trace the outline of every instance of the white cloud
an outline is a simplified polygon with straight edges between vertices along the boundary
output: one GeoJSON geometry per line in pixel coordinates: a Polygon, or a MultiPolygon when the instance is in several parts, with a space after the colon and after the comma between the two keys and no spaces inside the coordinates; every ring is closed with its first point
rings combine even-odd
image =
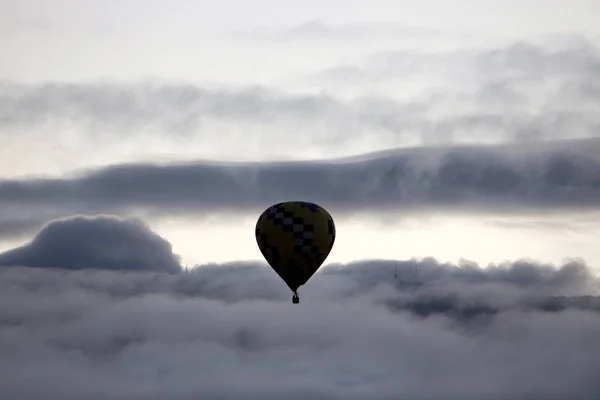
{"type": "MultiPolygon", "coordinates": [[[[288,291],[268,267],[223,265],[200,267],[193,275],[169,276],[147,273],[63,272],[27,269],[1,269],[0,311],[3,384],[3,395],[15,400],[35,397],[54,398],[194,398],[202,395],[214,398],[280,398],[291,393],[298,398],[385,398],[400,394],[426,399],[457,397],[514,398],[535,396],[582,399],[599,390],[593,372],[599,365],[595,355],[598,303],[596,298],[551,298],[555,294],[588,293],[595,277],[575,262],[558,270],[534,264],[520,263],[488,272],[466,265],[459,268],[429,261],[419,264],[421,279],[429,283],[417,289],[403,289],[401,283],[393,279],[393,263],[371,263],[328,269],[314,276],[301,293],[301,305],[291,305],[288,291]]],[[[400,273],[411,270],[414,264],[402,263],[400,273]]]]}
{"type": "Polygon", "coordinates": [[[560,44],[537,44],[519,42],[496,48],[465,49],[443,53],[418,50],[400,50],[377,53],[364,59],[361,63],[322,69],[319,73],[298,76],[288,84],[252,85],[174,83],[165,81],[60,83],[33,85],[6,83],[0,87],[0,134],[4,137],[0,165],[8,176],[45,173],[60,174],[81,166],[88,167],[120,162],[211,158],[241,160],[314,159],[349,155],[395,147],[455,143],[497,143],[590,137],[597,137],[600,111],[600,52],[593,43],[578,37],[560,44]],[[37,157],[24,157],[20,155],[34,151],[37,157]],[[317,93],[311,87],[328,89],[317,93]]]}

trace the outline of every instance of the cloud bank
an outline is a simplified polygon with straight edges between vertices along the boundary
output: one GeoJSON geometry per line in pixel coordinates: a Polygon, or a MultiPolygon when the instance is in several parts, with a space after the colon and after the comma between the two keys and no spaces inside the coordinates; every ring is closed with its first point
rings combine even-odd
{"type": "Polygon", "coordinates": [[[574,35],[547,43],[521,41],[495,47],[476,47],[436,51],[408,48],[396,48],[365,55],[354,55],[354,60],[301,75],[290,76],[285,82],[270,86],[248,86],[154,81],[136,82],[53,82],[29,85],[6,81],[0,85],[0,135],[26,135],[42,142],[53,139],[46,147],[50,149],[57,140],[86,150],[92,161],[99,153],[122,157],[123,147],[135,146],[137,156],[147,160],[157,153],[165,157],[174,153],[189,156],[215,154],[232,158],[289,157],[293,159],[344,155],[399,146],[452,143],[500,143],[552,139],[597,137],[600,124],[600,52],[596,44],[583,37],[574,35]],[[286,131],[286,141],[281,140],[281,133],[286,131]]]}
{"type": "Polygon", "coordinates": [[[0,231],[6,235],[31,229],[48,220],[77,213],[91,214],[104,213],[121,214],[139,212],[166,215],[191,213],[222,212],[239,213],[260,212],[273,202],[300,199],[318,202],[334,213],[395,211],[404,213],[432,210],[487,212],[543,212],[551,208],[565,210],[597,210],[600,205],[600,141],[595,139],[576,141],[536,143],[525,146],[484,146],[407,149],[336,160],[313,162],[236,163],[140,164],[117,165],[61,179],[0,180],[0,231]]]}
{"type": "Polygon", "coordinates": [[[150,230],[142,221],[133,219],[124,219],[112,216],[77,216],[53,221],[43,228],[29,244],[0,254],[0,266],[21,266],[78,269],[98,268],[112,270],[138,270],[164,272],[177,272],[181,270],[177,257],[171,252],[171,244],[150,230]]]}
{"type": "Polygon", "coordinates": [[[301,305],[291,305],[291,292],[266,263],[242,262],[207,265],[181,270],[167,240],[156,236],[141,221],[110,216],[76,216],[51,222],[28,244],[0,255],[0,359],[2,397],[13,399],[192,399],[203,397],[223,399],[247,398],[386,399],[401,396],[418,399],[478,398],[501,399],[561,398],[592,399],[600,388],[595,372],[600,365],[597,354],[600,349],[600,280],[583,261],[569,260],[559,267],[526,260],[483,267],[465,260],[457,265],[432,260],[369,260],[325,265],[300,291],[301,305]]]}
{"type": "Polygon", "coordinates": [[[325,267],[301,289],[301,305],[291,305],[291,293],[266,264],[235,263],[200,266],[191,272],[179,273],[51,270],[42,268],[5,268],[0,270],[0,342],[3,397],[13,399],[148,399],[243,398],[385,399],[403,397],[418,399],[480,398],[495,399],[592,399],[598,392],[600,309],[596,276],[582,263],[574,260],[558,268],[525,260],[485,269],[468,262],[455,266],[428,259],[419,261],[368,261],[325,267]],[[394,279],[394,266],[398,269],[398,279],[394,279]]]}

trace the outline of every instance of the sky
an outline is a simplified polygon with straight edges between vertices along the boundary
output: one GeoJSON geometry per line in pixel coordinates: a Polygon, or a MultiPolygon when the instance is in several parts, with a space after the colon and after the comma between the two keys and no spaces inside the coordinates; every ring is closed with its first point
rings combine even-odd
{"type": "Polygon", "coordinates": [[[249,398],[409,398],[588,399],[600,390],[592,372],[600,366],[590,349],[600,347],[596,274],[600,269],[600,43],[600,4],[596,1],[353,0],[289,1],[259,0],[189,1],[0,0],[0,291],[0,348],[0,397],[10,399],[121,399],[249,398]],[[289,200],[314,201],[327,209],[336,221],[336,242],[322,269],[300,290],[302,302],[289,311],[291,293],[264,261],[255,241],[254,227],[259,214],[274,203],[289,200]]]}

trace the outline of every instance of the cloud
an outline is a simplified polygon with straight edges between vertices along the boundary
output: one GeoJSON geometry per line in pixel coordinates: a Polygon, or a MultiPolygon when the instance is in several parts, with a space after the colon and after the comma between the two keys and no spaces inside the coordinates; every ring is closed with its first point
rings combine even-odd
{"type": "Polygon", "coordinates": [[[216,163],[205,162],[163,165],[141,164],[117,165],[61,179],[0,180],[0,232],[21,231],[43,221],[76,213],[91,214],[104,213],[146,215],[177,215],[193,213],[200,215],[208,212],[241,213],[259,213],[271,203],[293,199],[304,199],[320,203],[336,216],[347,213],[412,212],[437,210],[478,212],[535,213],[550,209],[579,211],[599,209],[600,203],[600,140],[591,140],[533,143],[528,145],[451,147],[404,149],[342,159],[316,162],[216,163]]]}
{"type": "Polygon", "coordinates": [[[411,100],[416,113],[412,116],[401,115],[396,119],[386,115],[379,120],[388,129],[396,132],[415,131],[426,142],[453,141],[478,141],[485,137],[487,141],[503,141],[596,136],[600,120],[596,117],[600,106],[600,81],[597,76],[600,69],[600,51],[596,44],[581,37],[574,36],[542,44],[520,41],[496,48],[462,48],[450,51],[426,51],[415,49],[388,50],[375,53],[356,63],[333,67],[317,73],[310,79],[332,92],[360,92],[363,86],[387,96],[411,100]]]}
{"type": "Polygon", "coordinates": [[[140,220],[119,218],[119,217],[102,215],[93,217],[78,216],[52,221],[40,231],[32,241],[24,246],[0,254],[0,265],[9,266],[13,265],[73,269],[82,269],[95,268],[113,270],[140,270],[164,272],[177,272],[181,270],[177,257],[171,252],[171,244],[153,232],[140,220]]]}
{"type": "Polygon", "coordinates": [[[47,399],[216,398],[332,398],[381,399],[402,396],[417,399],[477,398],[502,399],[510,398],[591,399],[600,389],[594,372],[600,365],[597,357],[600,302],[597,297],[597,279],[586,265],[574,260],[558,268],[525,260],[484,269],[467,261],[461,265],[440,264],[433,259],[418,261],[368,261],[325,267],[301,289],[301,304],[292,306],[289,290],[265,264],[233,264],[200,266],[192,272],[168,275],[151,272],[75,271],[23,268],[0,269],[0,339],[2,379],[1,396],[15,400],[39,397],[47,399]],[[399,280],[393,278],[394,265],[398,266],[399,280]],[[401,282],[421,282],[417,286],[401,282]]]}
{"type": "MultiPolygon", "coordinates": [[[[80,127],[91,133],[125,140],[129,137],[145,133],[159,134],[167,132],[170,137],[187,138],[199,133],[214,137],[209,131],[225,123],[243,124],[245,132],[257,128],[266,129],[270,125],[281,127],[291,123],[305,125],[309,128],[323,123],[338,125],[332,130],[330,125],[327,130],[336,137],[344,130],[362,131],[366,127],[378,125],[379,114],[399,113],[405,105],[389,100],[379,100],[380,105],[388,104],[388,110],[369,111],[374,102],[369,98],[343,101],[327,94],[293,94],[282,89],[261,87],[208,88],[190,84],[146,83],[85,83],[81,84],[59,83],[40,85],[26,85],[6,83],[0,86],[0,118],[3,134],[8,135],[18,130],[80,127]],[[350,122],[357,124],[352,128],[350,122]]],[[[258,141],[266,146],[280,135],[279,128],[273,133],[253,136],[253,141],[258,141]]],[[[221,131],[229,132],[230,127],[221,126],[221,131]]]]}
{"type": "MultiPolygon", "coordinates": [[[[60,83],[28,85],[6,82],[0,86],[0,134],[7,137],[5,148],[7,156],[31,148],[19,147],[24,136],[45,146],[39,160],[58,154],[45,171],[61,163],[65,153],[72,154],[70,160],[81,158],[85,163],[124,159],[134,156],[149,161],[156,157],[215,155],[236,159],[284,157],[298,159],[338,156],[399,146],[458,143],[500,143],[550,139],[597,137],[600,124],[600,52],[595,44],[579,36],[569,40],[553,41],[548,44],[521,41],[501,47],[467,48],[442,52],[410,49],[390,50],[370,55],[354,64],[340,65],[315,74],[290,77],[290,85],[269,87],[204,85],[160,81],[60,83]]],[[[32,169],[33,161],[14,160],[24,170],[32,169]]]]}
{"type": "MultiPolygon", "coordinates": [[[[425,51],[417,49],[394,49],[375,52],[367,56],[357,65],[346,65],[342,67],[347,71],[354,73],[353,77],[359,79],[379,77],[384,80],[393,80],[408,76],[413,80],[416,75],[433,73],[449,77],[461,72],[463,78],[471,75],[470,84],[478,84],[484,81],[503,81],[508,79],[510,83],[517,85],[527,81],[538,82],[545,78],[557,78],[586,79],[598,83],[598,72],[600,68],[600,50],[597,43],[584,36],[571,35],[555,37],[539,42],[520,40],[500,45],[483,47],[479,46],[467,47],[443,51],[425,51]]],[[[336,69],[332,69],[327,76],[335,79],[336,69]]]]}

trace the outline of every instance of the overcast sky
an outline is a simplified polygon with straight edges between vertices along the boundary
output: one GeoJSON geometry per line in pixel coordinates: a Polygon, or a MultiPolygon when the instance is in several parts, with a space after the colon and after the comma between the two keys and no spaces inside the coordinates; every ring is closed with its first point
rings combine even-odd
{"type": "Polygon", "coordinates": [[[0,0],[0,287],[0,351],[0,397],[9,399],[192,398],[200,393],[228,399],[250,392],[260,398],[320,398],[374,398],[403,393],[410,398],[566,398],[581,398],[600,389],[591,374],[600,366],[583,344],[600,348],[598,306],[578,297],[555,313],[557,306],[540,305],[548,295],[595,295],[600,259],[600,3],[592,0],[450,0],[347,0],[99,1],[85,0],[0,0]],[[291,306],[286,287],[264,263],[253,236],[256,219],[270,204],[286,200],[314,201],[324,206],[336,221],[337,239],[324,269],[303,288],[302,304],[294,307],[298,331],[285,323],[291,306]],[[400,282],[393,279],[394,260],[401,262],[400,282]],[[431,282],[430,286],[402,286],[405,280],[431,282]],[[200,266],[192,276],[181,271],[184,266],[200,266]],[[35,388],[25,382],[33,376],[40,382],[35,388]]]}

